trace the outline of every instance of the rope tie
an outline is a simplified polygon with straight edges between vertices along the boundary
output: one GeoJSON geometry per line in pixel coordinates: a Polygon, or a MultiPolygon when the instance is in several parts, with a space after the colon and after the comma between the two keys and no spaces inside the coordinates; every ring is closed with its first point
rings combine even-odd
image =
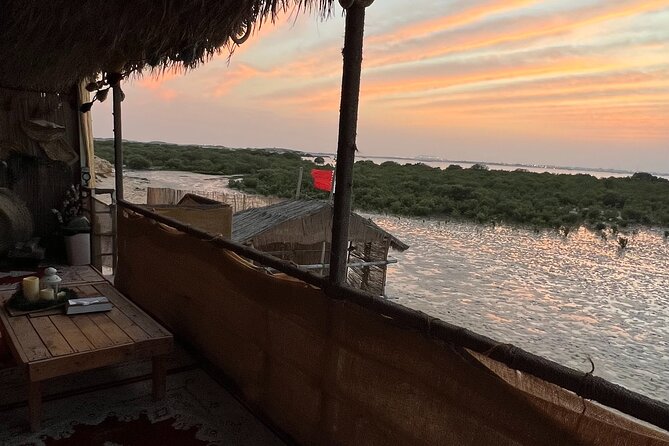
{"type": "Polygon", "coordinates": [[[589,394],[589,390],[593,387],[595,377],[594,376],[595,366],[594,362],[591,357],[587,354],[587,358],[591,365],[591,370],[587,372],[582,376],[578,387],[577,394],[582,397],[583,393],[589,394]]]}
{"type": "Polygon", "coordinates": [[[489,357],[495,350],[502,349],[506,351],[506,353],[512,356],[512,361],[514,361],[517,349],[513,344],[507,343],[497,343],[488,350],[482,353],[484,356],[489,357]]]}
{"type": "Polygon", "coordinates": [[[218,240],[222,240],[224,239],[222,233],[215,234],[212,238],[204,240],[207,242],[213,242],[218,240]]]}
{"type": "MultiPolygon", "coordinates": [[[[594,362],[590,356],[586,355],[587,358],[591,365],[591,370],[583,375],[580,380],[576,394],[580,397],[583,404],[583,407],[580,415],[583,416],[585,413],[587,408],[586,399],[582,396],[585,392],[586,395],[589,394],[594,384],[594,376],[595,366],[594,362]]],[[[580,423],[580,417],[579,420],[580,423]]]]}

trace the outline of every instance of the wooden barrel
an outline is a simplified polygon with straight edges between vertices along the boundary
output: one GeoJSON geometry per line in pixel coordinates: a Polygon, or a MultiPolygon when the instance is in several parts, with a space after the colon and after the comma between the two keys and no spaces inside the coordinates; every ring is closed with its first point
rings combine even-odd
{"type": "Polygon", "coordinates": [[[5,188],[0,188],[0,255],[6,254],[17,242],[29,240],[32,236],[34,230],[34,226],[32,216],[25,203],[14,193],[10,190],[5,188]]]}

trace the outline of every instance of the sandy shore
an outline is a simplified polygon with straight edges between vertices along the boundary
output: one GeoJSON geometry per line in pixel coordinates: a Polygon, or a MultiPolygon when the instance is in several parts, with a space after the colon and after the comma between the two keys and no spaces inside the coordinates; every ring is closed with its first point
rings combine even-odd
{"type": "MultiPolygon", "coordinates": [[[[242,193],[228,186],[230,176],[200,174],[188,172],[172,171],[153,171],[125,170],[124,175],[124,198],[131,203],[146,204],[147,192],[147,187],[168,188],[187,191],[212,198],[230,204],[233,208],[233,212],[238,212],[247,208],[265,206],[282,200],[274,197],[266,197],[242,193]]],[[[115,180],[113,172],[103,177],[97,176],[97,188],[115,188],[115,180]]]]}

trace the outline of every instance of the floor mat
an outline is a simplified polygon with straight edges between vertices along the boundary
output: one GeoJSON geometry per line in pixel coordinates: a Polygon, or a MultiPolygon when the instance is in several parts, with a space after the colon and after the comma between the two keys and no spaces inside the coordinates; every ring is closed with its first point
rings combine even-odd
{"type": "Polygon", "coordinates": [[[29,445],[68,446],[72,445],[103,446],[128,445],[186,445],[279,445],[284,444],[227,392],[202,371],[198,369],[168,376],[167,396],[162,402],[151,401],[151,383],[146,381],[51,401],[44,404],[41,432],[33,434],[27,432],[27,408],[0,412],[0,445],[29,445]]]}

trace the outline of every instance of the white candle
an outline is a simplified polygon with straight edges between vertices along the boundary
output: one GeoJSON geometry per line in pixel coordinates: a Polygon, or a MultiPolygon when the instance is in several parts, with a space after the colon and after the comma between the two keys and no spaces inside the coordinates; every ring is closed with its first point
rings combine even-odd
{"type": "Polygon", "coordinates": [[[22,286],[24,297],[28,300],[32,302],[38,300],[39,296],[39,278],[34,276],[30,276],[23,279],[22,286]]]}
{"type": "Polygon", "coordinates": [[[47,289],[43,289],[39,291],[39,298],[42,300],[53,300],[55,299],[54,290],[49,288],[47,289]]]}

